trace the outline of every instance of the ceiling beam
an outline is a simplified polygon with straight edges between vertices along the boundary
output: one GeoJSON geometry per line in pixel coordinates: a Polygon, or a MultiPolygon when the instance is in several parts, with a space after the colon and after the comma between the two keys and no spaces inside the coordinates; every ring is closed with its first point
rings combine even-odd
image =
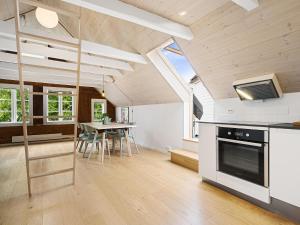
{"type": "MultiPolygon", "coordinates": [[[[28,43],[21,43],[21,49],[22,53],[32,54],[37,55],[65,60],[75,62],[77,61],[77,53],[73,51],[54,48],[50,48],[44,45],[28,43]]],[[[129,71],[133,71],[133,69],[128,63],[118,60],[95,56],[82,53],[81,58],[81,63],[90,65],[106,67],[124,70],[129,71]]],[[[0,49],[8,51],[16,51],[16,44],[15,40],[6,38],[0,37],[0,49]]]]}
{"type": "Polygon", "coordinates": [[[131,5],[118,0],[62,0],[65,2],[100,13],[110,16],[114,17],[134,23],[155,30],[177,37],[189,40],[193,40],[193,34],[190,28],[181,24],[172,21],[165,18],[141,9],[131,5]]]}
{"type": "MultiPolygon", "coordinates": [[[[77,65],[76,63],[72,63],[62,62],[52,60],[35,58],[26,56],[22,56],[21,60],[23,64],[52,69],[58,69],[63,70],[76,71],[77,69],[77,65]]],[[[118,70],[88,65],[81,65],[80,71],[90,73],[101,75],[117,76],[121,76],[122,75],[118,70]]],[[[0,61],[4,62],[13,63],[17,63],[17,58],[16,54],[15,54],[0,52],[0,61]]]]}
{"type": "MultiPolygon", "coordinates": [[[[143,56],[139,54],[129,52],[115,48],[110,46],[82,40],[82,53],[90,53],[94,54],[98,56],[102,56],[110,58],[143,64],[147,64],[147,62],[143,56]]],[[[58,40],[73,43],[78,43],[78,39],[70,37],[62,36],[44,32],[39,30],[26,28],[22,30],[23,32],[42,36],[58,40]]],[[[11,23],[0,21],[0,36],[6,37],[10,38],[15,39],[15,29],[11,23]]],[[[44,41],[45,44],[53,45],[53,43],[44,41]]]]}
{"type": "MultiPolygon", "coordinates": [[[[24,81],[27,82],[31,82],[48,83],[62,85],[69,85],[76,86],[76,82],[73,81],[75,80],[66,80],[51,78],[45,79],[42,77],[37,76],[33,76],[27,75],[29,76],[24,76],[24,81]]],[[[3,71],[0,67],[0,79],[11,80],[18,80],[18,75],[14,75],[14,71],[8,72],[7,73],[4,69],[3,71]],[[6,75],[1,75],[2,73],[6,73],[6,75]]],[[[97,83],[92,81],[81,81],[80,84],[80,86],[91,87],[97,88],[101,88],[103,84],[102,83],[102,82],[97,83]]]]}
{"type": "Polygon", "coordinates": [[[248,11],[250,11],[258,7],[259,7],[259,3],[258,0],[231,0],[235,3],[241,7],[248,11]]]}
{"type": "Polygon", "coordinates": [[[143,56],[142,55],[129,52],[115,48],[114,48],[110,46],[92,42],[82,40],[82,52],[85,53],[91,53],[93,54],[107,57],[121,60],[133,62],[143,64],[147,64],[147,62],[143,56]]]}
{"type": "MultiPolygon", "coordinates": [[[[37,74],[42,78],[46,77],[51,78],[61,78],[72,79],[74,82],[77,74],[78,73],[70,71],[65,71],[53,69],[48,69],[29,66],[25,66],[24,65],[23,70],[25,74],[37,74]]],[[[80,75],[80,79],[83,80],[88,80],[92,82],[95,81],[103,81],[103,79],[102,75],[100,75],[88,73],[81,72],[80,75]]],[[[12,63],[0,62],[0,69],[7,71],[11,71],[16,73],[18,76],[18,68],[16,64],[12,63]]],[[[114,82],[113,78],[109,76],[105,76],[104,79],[105,82],[109,82],[110,83],[114,82]]],[[[2,74],[1,73],[0,78],[2,74]]]]}

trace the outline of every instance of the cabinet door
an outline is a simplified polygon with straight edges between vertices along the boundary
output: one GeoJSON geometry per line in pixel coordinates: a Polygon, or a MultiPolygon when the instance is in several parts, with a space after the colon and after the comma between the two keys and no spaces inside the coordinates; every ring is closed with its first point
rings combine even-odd
{"type": "Polygon", "coordinates": [[[213,181],[216,181],[216,130],[216,125],[212,124],[210,124],[200,123],[199,128],[199,172],[201,176],[209,179],[213,181]]]}
{"type": "Polygon", "coordinates": [[[300,130],[284,129],[270,129],[270,195],[275,198],[291,204],[300,207],[300,144],[300,130]]]}

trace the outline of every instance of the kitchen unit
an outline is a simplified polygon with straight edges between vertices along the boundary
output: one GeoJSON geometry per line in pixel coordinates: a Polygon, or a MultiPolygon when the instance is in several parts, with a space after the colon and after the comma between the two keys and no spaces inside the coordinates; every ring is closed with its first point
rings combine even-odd
{"type": "Polygon", "coordinates": [[[290,124],[277,124],[241,122],[200,122],[199,135],[199,172],[204,181],[211,181],[241,193],[252,198],[268,204],[272,204],[272,199],[276,199],[296,207],[300,207],[300,197],[299,193],[300,183],[300,165],[299,161],[300,155],[299,143],[300,133],[300,128],[295,127],[290,124]]]}

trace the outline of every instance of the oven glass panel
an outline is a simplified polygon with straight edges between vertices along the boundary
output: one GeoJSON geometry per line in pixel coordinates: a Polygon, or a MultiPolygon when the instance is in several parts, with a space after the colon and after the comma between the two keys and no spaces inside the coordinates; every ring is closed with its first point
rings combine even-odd
{"type": "Polygon", "coordinates": [[[263,147],[259,147],[241,144],[232,143],[221,141],[219,141],[219,171],[253,182],[257,184],[264,185],[264,151],[263,147]]]}

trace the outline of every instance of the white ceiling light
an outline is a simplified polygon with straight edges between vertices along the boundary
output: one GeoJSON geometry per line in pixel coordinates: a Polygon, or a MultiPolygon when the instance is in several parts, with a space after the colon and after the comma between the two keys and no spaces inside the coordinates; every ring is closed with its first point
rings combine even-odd
{"type": "Polygon", "coordinates": [[[35,14],[38,21],[41,25],[47,28],[53,28],[57,26],[58,22],[58,16],[56,12],[52,11],[42,8],[38,7],[36,10],[35,14]]]}
{"type": "Polygon", "coordinates": [[[186,11],[182,11],[177,14],[180,16],[184,16],[188,13],[186,11]]]}

